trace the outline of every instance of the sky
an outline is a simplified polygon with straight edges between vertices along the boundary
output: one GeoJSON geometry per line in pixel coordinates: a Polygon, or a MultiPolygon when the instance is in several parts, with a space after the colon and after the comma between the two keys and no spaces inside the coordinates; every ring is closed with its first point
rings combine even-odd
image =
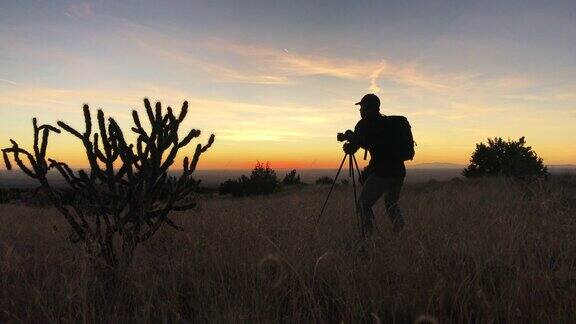
{"type": "MultiPolygon", "coordinates": [[[[191,105],[186,127],[203,130],[202,142],[213,132],[216,136],[215,144],[198,165],[203,169],[228,169],[249,168],[259,161],[269,161],[275,168],[335,168],[343,155],[335,133],[354,127],[360,115],[355,104],[367,92],[380,96],[382,114],[406,116],[410,121],[417,146],[413,164],[438,162],[466,164],[476,144],[495,136],[514,139],[523,136],[547,164],[576,164],[576,1],[310,1],[263,1],[0,1],[0,147],[9,147],[11,137],[27,148],[32,144],[32,117],[38,117],[40,124],[62,120],[83,129],[82,104],[102,109],[129,130],[132,108],[144,112],[142,100],[145,96],[178,110],[185,99],[191,105]]],[[[65,133],[51,138],[48,155],[80,168],[87,164],[77,139],[65,133]]],[[[192,155],[195,144],[182,153],[192,155]]]]}

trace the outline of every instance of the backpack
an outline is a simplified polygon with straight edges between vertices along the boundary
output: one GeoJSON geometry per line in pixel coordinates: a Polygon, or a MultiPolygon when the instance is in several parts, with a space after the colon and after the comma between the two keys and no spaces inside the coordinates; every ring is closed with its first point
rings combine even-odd
{"type": "Polygon", "coordinates": [[[415,142],[414,142],[410,124],[406,117],[402,116],[381,116],[379,128],[379,136],[376,145],[379,152],[389,160],[400,160],[404,161],[413,159],[415,154],[415,142]]]}

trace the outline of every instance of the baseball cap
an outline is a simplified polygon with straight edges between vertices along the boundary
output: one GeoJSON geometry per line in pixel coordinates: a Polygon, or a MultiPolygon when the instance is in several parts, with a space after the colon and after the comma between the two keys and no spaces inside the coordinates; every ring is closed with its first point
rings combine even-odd
{"type": "Polygon", "coordinates": [[[374,94],[367,94],[362,97],[361,101],[357,102],[355,105],[368,106],[378,107],[378,109],[380,105],[380,101],[378,97],[374,94]]]}

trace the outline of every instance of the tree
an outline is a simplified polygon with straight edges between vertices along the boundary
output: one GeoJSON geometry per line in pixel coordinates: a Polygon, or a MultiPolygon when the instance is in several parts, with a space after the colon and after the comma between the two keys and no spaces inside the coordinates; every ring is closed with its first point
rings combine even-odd
{"type": "Polygon", "coordinates": [[[290,186],[291,185],[301,185],[302,183],[300,177],[295,169],[294,169],[287,173],[282,181],[282,184],[290,186]]]}
{"type": "Polygon", "coordinates": [[[201,132],[195,129],[190,130],[182,139],[178,133],[188,111],[188,102],[184,102],[177,117],[169,106],[164,113],[159,101],[153,110],[148,99],[143,99],[150,127],[146,130],[142,125],[137,110],[132,112],[134,126],[131,130],[137,135],[136,144],[127,144],[122,130],[113,118],[105,119],[104,113],[100,108],[97,113],[98,132],[94,132],[90,110],[87,104],[83,106],[85,129],[83,133],[61,121],[57,123],[60,129],[50,125],[38,125],[36,118],[33,119],[34,145],[31,151],[22,148],[12,139],[12,147],[2,149],[7,169],[12,168],[8,154],[12,154],[14,160],[22,172],[40,182],[40,188],[72,227],[73,233],[69,239],[73,242],[83,242],[86,249],[94,258],[103,260],[112,270],[121,265],[129,265],[137,245],[151,238],[163,224],[181,230],[184,230],[169,218],[170,211],[184,211],[196,206],[191,196],[199,183],[191,177],[200,158],[214,143],[214,135],[210,136],[207,145],[198,144],[191,159],[184,157],[182,174],[177,179],[170,179],[167,174],[168,168],[172,165],[179,150],[185,147],[195,138],[199,137],[201,132]],[[73,135],[82,142],[89,165],[89,171],[81,170],[75,173],[67,164],[46,157],[50,133],[61,133],[61,129],[73,135]],[[70,205],[65,204],[63,195],[48,182],[47,173],[52,167],[59,172],[74,192],[74,200],[70,205]]]}
{"type": "Polygon", "coordinates": [[[504,141],[502,138],[498,137],[493,139],[488,139],[488,144],[481,143],[476,145],[476,149],[472,154],[469,166],[463,170],[463,175],[468,178],[491,176],[502,176],[525,179],[530,178],[548,176],[547,167],[543,165],[543,160],[534,152],[530,146],[525,146],[526,142],[525,137],[521,137],[518,141],[510,140],[504,141]]]}
{"type": "Polygon", "coordinates": [[[270,168],[269,161],[265,164],[258,162],[254,168],[251,173],[250,180],[251,192],[254,194],[269,194],[275,192],[279,185],[279,182],[276,174],[274,170],[270,168]]]}
{"type": "Polygon", "coordinates": [[[251,173],[250,177],[243,175],[236,180],[229,179],[221,184],[219,188],[219,193],[223,195],[227,194],[231,194],[234,196],[240,196],[255,195],[270,194],[278,190],[280,184],[277,178],[275,171],[271,169],[269,163],[263,164],[258,161],[251,173]]]}
{"type": "Polygon", "coordinates": [[[219,194],[224,195],[230,194],[234,196],[241,197],[245,196],[250,194],[250,178],[244,175],[243,175],[236,180],[229,179],[219,185],[219,194]]]}

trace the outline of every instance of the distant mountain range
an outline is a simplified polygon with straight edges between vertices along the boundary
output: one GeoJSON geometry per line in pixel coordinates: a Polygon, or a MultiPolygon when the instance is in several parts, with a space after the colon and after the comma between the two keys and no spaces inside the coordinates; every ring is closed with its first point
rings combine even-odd
{"type": "Polygon", "coordinates": [[[547,165],[548,168],[559,168],[572,169],[576,169],[576,164],[559,164],[557,165],[547,165]]]}
{"type": "Polygon", "coordinates": [[[461,169],[465,167],[465,165],[458,164],[452,163],[432,162],[430,163],[421,163],[407,166],[409,167],[407,168],[413,168],[432,169],[461,169]]]}
{"type": "MultiPolygon", "coordinates": [[[[464,165],[452,163],[433,162],[431,163],[421,163],[408,166],[408,169],[406,181],[410,183],[427,181],[432,179],[439,180],[449,180],[456,177],[461,177],[464,165]]],[[[247,169],[226,169],[222,170],[196,170],[195,177],[202,180],[203,185],[211,187],[217,186],[224,181],[228,179],[232,179],[244,174],[249,175],[251,170],[247,169]]],[[[0,188],[32,188],[38,186],[36,180],[28,177],[19,171],[12,171],[0,170],[0,188]]],[[[337,169],[297,169],[304,182],[312,183],[318,178],[324,176],[334,177],[337,169]]],[[[576,174],[576,164],[560,164],[558,165],[547,165],[551,174],[576,174]]],[[[48,176],[55,187],[60,187],[67,186],[63,178],[54,172],[48,176]]],[[[275,170],[281,180],[290,169],[281,169],[279,168],[275,170]]],[[[178,174],[178,171],[169,171],[172,173],[178,174]]],[[[346,172],[344,172],[342,177],[346,177],[346,172]]]]}
{"type": "MultiPolygon", "coordinates": [[[[466,165],[458,164],[454,163],[433,162],[429,163],[421,163],[408,166],[408,168],[419,169],[462,169],[466,167],[466,165]]],[[[550,169],[576,169],[576,164],[558,164],[556,165],[546,165],[550,169]]]]}

